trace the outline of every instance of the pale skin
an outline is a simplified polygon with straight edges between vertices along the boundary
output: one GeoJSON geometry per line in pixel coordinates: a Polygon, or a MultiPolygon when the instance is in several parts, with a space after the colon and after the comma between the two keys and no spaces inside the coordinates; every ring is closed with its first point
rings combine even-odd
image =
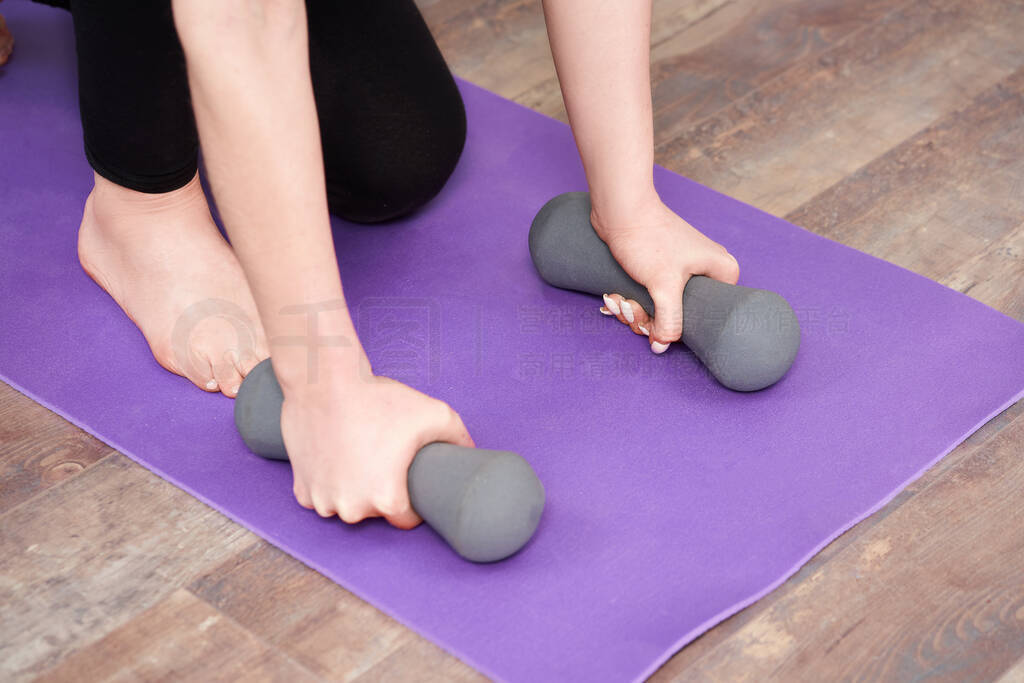
{"type": "MultiPolygon", "coordinates": [[[[317,120],[309,72],[305,9],[302,0],[173,0],[175,22],[186,56],[193,106],[209,177],[232,246],[217,233],[197,180],[167,195],[142,195],[98,177],[86,207],[79,239],[79,254],[86,271],[113,296],[143,331],[159,363],[208,390],[234,395],[244,375],[262,358],[271,355],[284,392],[282,431],[292,466],[295,498],[303,506],[350,523],[380,515],[400,529],[420,523],[408,500],[406,472],[419,447],[438,440],[472,447],[473,441],[458,414],[447,404],[390,379],[375,376],[348,313],[331,235],[317,120]],[[215,317],[196,327],[185,349],[175,348],[171,332],[177,319],[198,300],[226,300],[248,320],[251,343],[241,344],[233,327],[215,317]],[[306,326],[314,310],[322,344],[313,345],[306,326]]],[[[683,286],[693,273],[736,283],[739,266],[723,247],[704,236],[662,203],[653,185],[653,139],[649,71],[650,3],[627,0],[545,0],[544,11],[561,86],[593,201],[592,223],[624,269],[651,291],[657,315],[650,318],[637,303],[608,292],[602,310],[647,337],[656,353],[681,336],[683,286]]]]}

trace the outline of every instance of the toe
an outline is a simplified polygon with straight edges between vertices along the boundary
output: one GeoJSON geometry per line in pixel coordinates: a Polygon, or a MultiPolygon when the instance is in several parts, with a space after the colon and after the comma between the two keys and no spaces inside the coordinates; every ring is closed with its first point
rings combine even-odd
{"type": "Polygon", "coordinates": [[[237,353],[229,350],[224,353],[221,362],[217,363],[213,366],[214,376],[221,392],[230,398],[234,398],[237,394],[242,380],[242,376],[236,364],[237,353]]]}
{"type": "Polygon", "coordinates": [[[235,369],[242,378],[246,377],[255,366],[270,354],[260,354],[258,350],[246,349],[240,353],[236,352],[234,355],[234,361],[235,369]]]}
{"type": "Polygon", "coordinates": [[[203,390],[209,392],[217,392],[221,389],[217,380],[212,366],[208,359],[200,357],[193,353],[193,358],[191,363],[189,363],[183,374],[187,378],[203,390]]]}

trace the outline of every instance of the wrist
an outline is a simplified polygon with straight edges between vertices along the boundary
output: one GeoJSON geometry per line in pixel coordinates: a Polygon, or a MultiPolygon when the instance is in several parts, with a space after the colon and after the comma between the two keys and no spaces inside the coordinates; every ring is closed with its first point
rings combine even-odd
{"type": "Polygon", "coordinates": [[[340,347],[326,347],[318,349],[296,349],[280,350],[273,355],[274,370],[286,399],[319,401],[323,397],[353,390],[374,376],[369,360],[360,345],[340,347]]]}
{"type": "Polygon", "coordinates": [[[282,306],[276,316],[268,316],[264,323],[268,333],[268,343],[276,377],[286,397],[297,397],[318,394],[335,389],[340,385],[349,386],[372,375],[369,361],[357,335],[344,298],[339,296],[324,299],[317,303],[282,306]]]}
{"type": "Polygon", "coordinates": [[[620,230],[634,228],[663,212],[665,207],[652,184],[650,187],[643,187],[603,194],[591,192],[591,222],[595,230],[602,239],[620,230]]]}

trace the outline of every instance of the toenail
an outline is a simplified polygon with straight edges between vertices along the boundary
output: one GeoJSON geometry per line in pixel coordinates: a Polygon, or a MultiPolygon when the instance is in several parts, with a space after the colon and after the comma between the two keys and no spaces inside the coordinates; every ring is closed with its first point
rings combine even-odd
{"type": "Polygon", "coordinates": [[[210,390],[212,390],[216,389],[218,385],[217,384],[216,380],[212,379],[206,383],[206,388],[210,390]]]}

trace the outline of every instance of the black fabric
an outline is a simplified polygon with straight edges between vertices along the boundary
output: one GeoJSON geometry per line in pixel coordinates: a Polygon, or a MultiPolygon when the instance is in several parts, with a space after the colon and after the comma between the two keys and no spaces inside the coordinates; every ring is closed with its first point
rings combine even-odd
{"type": "MultiPolygon", "coordinates": [[[[336,215],[357,222],[378,222],[401,216],[426,203],[439,192],[457,163],[465,141],[466,117],[459,91],[429,30],[412,0],[307,0],[311,74],[320,126],[330,209],[336,215]]],[[[166,192],[186,184],[196,172],[198,140],[190,102],[184,58],[173,23],[170,0],[71,0],[78,56],[80,106],[87,159],[97,173],[122,186],[144,192],[166,192]]]]}

